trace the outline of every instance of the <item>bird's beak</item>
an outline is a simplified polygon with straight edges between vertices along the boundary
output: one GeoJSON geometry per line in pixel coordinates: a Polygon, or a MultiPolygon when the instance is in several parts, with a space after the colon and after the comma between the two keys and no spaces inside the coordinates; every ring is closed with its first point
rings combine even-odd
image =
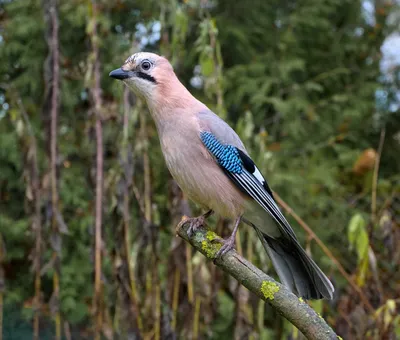
{"type": "Polygon", "coordinates": [[[123,80],[131,77],[131,72],[127,71],[124,71],[121,67],[110,72],[109,76],[116,79],[121,80],[123,80]]]}

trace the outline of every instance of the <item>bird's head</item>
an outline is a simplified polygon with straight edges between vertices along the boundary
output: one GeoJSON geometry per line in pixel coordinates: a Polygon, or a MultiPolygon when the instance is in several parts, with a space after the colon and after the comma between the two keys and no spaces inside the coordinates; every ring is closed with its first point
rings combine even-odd
{"type": "Polygon", "coordinates": [[[140,52],[129,57],[121,67],[110,72],[109,76],[113,78],[121,80],[138,95],[150,100],[154,99],[160,91],[164,84],[168,83],[168,79],[175,77],[172,66],[171,65],[166,58],[153,53],[144,52],[140,52]]]}

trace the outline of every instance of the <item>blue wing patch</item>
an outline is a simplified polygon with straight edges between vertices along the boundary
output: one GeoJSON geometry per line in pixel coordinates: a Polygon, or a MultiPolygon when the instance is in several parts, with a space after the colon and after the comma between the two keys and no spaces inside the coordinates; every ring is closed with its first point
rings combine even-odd
{"type": "Polygon", "coordinates": [[[219,142],[212,133],[206,131],[200,132],[200,137],[203,143],[206,147],[214,156],[222,167],[228,171],[232,173],[238,174],[242,173],[243,169],[243,164],[241,159],[237,148],[233,146],[229,145],[225,145],[219,142]]]}

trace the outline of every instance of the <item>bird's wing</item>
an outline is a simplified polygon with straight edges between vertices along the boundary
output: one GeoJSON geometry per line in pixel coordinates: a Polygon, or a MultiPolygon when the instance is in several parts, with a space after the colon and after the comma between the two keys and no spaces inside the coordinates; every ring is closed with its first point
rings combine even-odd
{"type": "Polygon", "coordinates": [[[255,229],[269,255],[280,278],[287,286],[301,296],[308,299],[318,299],[324,297],[332,299],[334,288],[329,280],[304,250],[299,243],[291,227],[281,212],[265,179],[247,153],[237,134],[221,119],[208,113],[203,116],[207,118],[200,122],[200,139],[223,171],[239,189],[254,200],[252,206],[259,205],[274,222],[275,227],[272,231],[269,221],[265,220],[267,228],[255,225],[249,219],[248,221],[255,229]]]}
{"type": "MultiPolygon", "coordinates": [[[[217,137],[213,132],[212,127],[207,130],[200,131],[200,138],[204,145],[213,156],[221,168],[225,173],[240,190],[245,193],[257,202],[275,221],[280,230],[282,236],[296,242],[298,242],[294,232],[281,212],[274,199],[272,192],[263,176],[249,156],[239,148],[231,144],[222,142],[222,138],[217,137]]],[[[225,142],[233,137],[225,137],[225,142]]]]}

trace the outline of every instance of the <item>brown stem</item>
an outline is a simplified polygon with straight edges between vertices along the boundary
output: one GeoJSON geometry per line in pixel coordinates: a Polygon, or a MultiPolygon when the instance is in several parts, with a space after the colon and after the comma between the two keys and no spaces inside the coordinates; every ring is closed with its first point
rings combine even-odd
{"type": "Polygon", "coordinates": [[[130,299],[130,307],[131,313],[128,313],[128,320],[125,320],[126,324],[141,337],[141,333],[143,330],[143,324],[140,312],[141,311],[133,269],[131,265],[129,227],[131,223],[130,204],[129,190],[132,184],[129,171],[125,170],[132,166],[129,162],[129,155],[130,149],[128,148],[129,138],[129,121],[131,106],[129,100],[129,89],[125,87],[123,96],[124,100],[123,132],[122,149],[121,155],[122,159],[122,166],[124,170],[124,182],[123,205],[123,243],[121,247],[122,258],[125,263],[124,268],[126,267],[129,284],[128,290],[130,299]]]}
{"type": "Polygon", "coordinates": [[[332,253],[328,248],[322,241],[313,231],[293,210],[287,203],[283,201],[281,197],[274,191],[274,197],[277,202],[290,214],[309,235],[313,238],[323,251],[335,264],[339,271],[342,275],[350,284],[360,297],[360,298],[364,305],[368,308],[371,313],[374,309],[362,291],[352,279],[348,273],[345,270],[341,264],[332,253]]]}
{"type": "Polygon", "coordinates": [[[3,291],[0,291],[0,340],[3,340],[3,291]]]}
{"type": "Polygon", "coordinates": [[[173,288],[172,305],[172,311],[173,315],[172,318],[171,327],[174,332],[176,331],[177,317],[178,304],[179,298],[180,278],[180,272],[178,268],[175,269],[174,282],[173,288]]]}
{"type": "MultiPolygon", "coordinates": [[[[124,251],[126,267],[128,268],[128,276],[130,284],[130,292],[131,300],[133,305],[132,307],[136,312],[137,324],[139,331],[143,331],[143,325],[140,313],[140,309],[136,284],[133,271],[131,264],[130,252],[129,239],[129,218],[127,217],[129,206],[129,197],[126,193],[124,196],[124,228],[123,232],[124,234],[124,251]]],[[[133,322],[133,320],[130,321],[133,322]]]]}
{"type": "Polygon", "coordinates": [[[195,308],[193,320],[193,339],[196,340],[199,338],[199,333],[200,315],[201,297],[198,295],[197,294],[195,301],[195,308]]]}
{"type": "Polygon", "coordinates": [[[214,26],[213,28],[213,23],[210,15],[207,11],[207,15],[209,22],[210,27],[209,32],[210,46],[212,47],[213,55],[213,60],[215,68],[214,76],[216,80],[216,89],[217,109],[219,114],[223,116],[226,115],[224,105],[223,77],[223,62],[221,54],[221,51],[218,39],[218,32],[214,26]]]}
{"type": "Polygon", "coordinates": [[[5,282],[5,277],[4,273],[3,264],[5,256],[5,249],[2,235],[0,233],[0,340],[3,340],[3,302],[4,298],[5,282]]]}
{"type": "Polygon", "coordinates": [[[143,148],[143,155],[144,177],[144,201],[145,217],[148,222],[151,222],[152,217],[151,208],[152,210],[151,203],[151,179],[150,162],[148,152],[148,141],[147,130],[146,117],[144,113],[140,111],[140,123],[142,142],[144,143],[143,148]]]}
{"type": "Polygon", "coordinates": [[[372,183],[371,205],[371,219],[373,223],[376,223],[377,217],[376,211],[377,209],[376,201],[377,193],[377,186],[379,170],[381,156],[384,142],[385,138],[385,128],[381,128],[380,138],[376,160],[374,165],[374,169],[372,183]]]}
{"type": "Polygon", "coordinates": [[[72,337],[69,323],[66,320],[64,323],[64,332],[66,340],[72,340],[72,337]]]}
{"type": "MultiPolygon", "coordinates": [[[[156,281],[155,288],[155,316],[154,335],[155,333],[154,339],[156,340],[160,340],[161,336],[161,312],[162,314],[161,307],[161,291],[160,280],[158,274],[158,265],[157,265],[156,265],[154,269],[155,273],[155,283],[156,281]]],[[[155,260],[156,264],[157,264],[157,260],[156,262],[155,260]]]]}
{"type": "Polygon", "coordinates": [[[101,327],[102,320],[101,317],[101,313],[98,309],[101,296],[101,262],[102,234],[102,207],[103,185],[103,142],[102,123],[100,117],[97,117],[95,126],[96,134],[97,153],[96,160],[96,192],[95,215],[95,292],[97,304],[96,303],[97,323],[97,328],[96,332],[99,339],[100,338],[99,334],[101,327]]]}
{"type": "MultiPolygon", "coordinates": [[[[51,300],[55,324],[55,339],[60,340],[62,335],[61,332],[61,319],[59,298],[60,290],[61,242],[61,237],[60,228],[57,217],[59,209],[59,201],[57,175],[57,144],[59,104],[60,100],[59,91],[59,84],[60,80],[59,69],[59,42],[58,35],[59,27],[57,5],[57,0],[44,0],[43,5],[45,13],[46,29],[46,39],[49,51],[48,57],[45,63],[44,72],[46,94],[44,104],[44,112],[46,117],[50,116],[50,142],[49,140],[50,148],[49,152],[50,164],[50,192],[52,213],[51,222],[51,238],[57,242],[51,242],[53,249],[52,257],[54,261],[53,288],[53,294],[51,300]]],[[[34,337],[36,340],[39,336],[39,321],[36,315],[34,321],[34,337]]],[[[35,280],[35,290],[40,292],[40,278],[35,280]]],[[[40,249],[40,244],[35,246],[40,249]]],[[[35,300],[39,299],[36,295],[35,300]]]]}
{"type": "MultiPolygon", "coordinates": [[[[35,289],[34,304],[34,311],[33,332],[34,330],[33,339],[35,340],[39,340],[39,331],[40,327],[39,323],[41,302],[41,246],[42,242],[41,227],[40,194],[38,174],[33,177],[33,185],[35,193],[34,195],[35,207],[34,225],[35,243],[35,253],[34,260],[35,278],[34,285],[35,289]]],[[[34,155],[35,160],[34,162],[37,173],[37,166],[36,151],[34,155]]]]}
{"type": "Polygon", "coordinates": [[[193,278],[192,256],[192,250],[190,246],[186,244],[186,260],[187,280],[187,289],[188,299],[189,303],[193,304],[194,300],[193,278]]]}
{"type": "MultiPolygon", "coordinates": [[[[251,262],[253,261],[253,238],[255,234],[252,232],[254,231],[249,228],[247,228],[246,254],[246,258],[251,262]]],[[[258,308],[257,305],[252,305],[254,306],[249,307],[254,309],[252,311],[248,313],[248,316],[250,324],[254,324],[255,322],[255,318],[258,314],[257,310],[256,309],[258,308]]],[[[262,328],[256,326],[256,329],[259,335],[261,332],[262,328]]],[[[264,311],[263,305],[264,306],[263,300],[258,303],[262,305],[262,311],[264,311]]],[[[256,324],[258,326],[259,324],[258,320],[257,319],[256,324]]],[[[254,333],[251,338],[254,339],[254,333]]]]}
{"type": "MultiPolygon", "coordinates": [[[[27,157],[27,161],[29,169],[29,176],[28,181],[31,183],[27,184],[32,187],[33,196],[32,200],[34,205],[34,210],[32,224],[31,228],[35,238],[34,255],[32,260],[35,273],[34,287],[35,293],[33,303],[34,312],[33,325],[33,340],[39,340],[40,320],[41,294],[41,268],[42,234],[41,200],[40,179],[37,152],[37,141],[35,136],[27,113],[23,104],[22,100],[18,97],[16,101],[23,119],[28,128],[29,137],[30,137],[31,158],[27,157]]],[[[16,89],[14,93],[17,93],[16,89]]]]}
{"type": "Polygon", "coordinates": [[[262,301],[260,300],[257,307],[257,331],[258,331],[260,335],[264,327],[264,315],[265,305],[264,301],[262,301]]]}
{"type": "Polygon", "coordinates": [[[99,11],[97,2],[92,0],[92,27],[91,38],[93,58],[93,75],[92,98],[94,104],[95,118],[96,150],[96,187],[95,210],[95,289],[93,303],[95,319],[95,340],[100,339],[103,320],[102,309],[102,283],[101,279],[102,265],[102,213],[103,191],[103,159],[104,155],[103,146],[103,133],[101,111],[102,104],[100,78],[100,66],[98,34],[98,19],[99,11]]]}
{"type": "MultiPolygon", "coordinates": [[[[53,53],[52,87],[51,110],[51,140],[50,144],[51,166],[51,178],[52,224],[54,233],[59,233],[56,215],[56,211],[58,211],[58,200],[59,202],[57,183],[57,136],[58,118],[59,96],[59,58],[58,35],[58,20],[55,0],[53,1],[50,13],[53,28],[51,41],[53,53]]],[[[55,251],[56,262],[53,280],[54,295],[54,299],[57,303],[57,308],[55,317],[56,331],[56,339],[61,340],[61,319],[59,303],[60,281],[60,253],[55,251]]]]}
{"type": "Polygon", "coordinates": [[[131,106],[129,101],[129,97],[130,93],[129,88],[125,87],[124,86],[123,99],[124,114],[123,117],[123,146],[126,147],[126,143],[128,142],[129,132],[129,119],[131,106]]]}

